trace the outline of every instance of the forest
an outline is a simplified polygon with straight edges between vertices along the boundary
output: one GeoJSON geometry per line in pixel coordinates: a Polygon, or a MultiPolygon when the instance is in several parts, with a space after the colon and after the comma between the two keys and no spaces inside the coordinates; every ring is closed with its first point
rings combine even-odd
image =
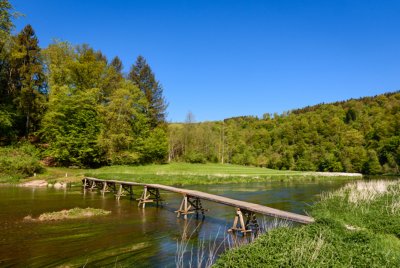
{"type": "Polygon", "coordinates": [[[193,114],[189,113],[184,123],[170,123],[166,121],[168,104],[163,95],[163,87],[144,57],[138,56],[127,74],[123,72],[123,64],[117,56],[110,60],[101,52],[85,44],[73,45],[66,41],[55,41],[46,48],[41,48],[33,27],[27,24],[19,33],[13,34],[14,28],[13,21],[15,14],[9,1],[0,1],[0,145],[4,147],[29,143],[39,151],[39,157],[45,165],[58,166],[97,167],[107,165],[131,165],[177,161],[195,163],[204,163],[208,162],[257,166],[283,170],[296,170],[350,172],[361,172],[365,174],[398,174],[400,162],[400,92],[396,92],[327,104],[322,104],[272,115],[267,113],[261,118],[250,116],[230,118],[220,121],[196,123],[193,114]]]}
{"type": "Polygon", "coordinates": [[[263,118],[247,116],[226,119],[220,122],[210,122],[196,123],[191,119],[195,116],[189,114],[185,124],[169,124],[169,159],[173,161],[182,161],[202,163],[207,162],[215,162],[257,166],[275,169],[288,170],[346,172],[360,172],[366,174],[398,174],[400,162],[400,92],[394,92],[371,97],[367,97],[334,103],[317,105],[295,110],[278,115],[264,114],[263,118]]]}

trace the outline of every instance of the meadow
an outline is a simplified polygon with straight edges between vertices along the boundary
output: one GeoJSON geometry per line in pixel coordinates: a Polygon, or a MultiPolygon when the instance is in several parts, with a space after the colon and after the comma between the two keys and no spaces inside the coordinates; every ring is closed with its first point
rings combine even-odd
{"type": "Polygon", "coordinates": [[[355,177],[344,174],[339,174],[325,173],[294,171],[285,171],[256,167],[226,164],[217,164],[213,163],[201,164],[179,163],[172,163],[168,164],[157,164],[141,166],[108,166],[96,169],[86,169],[53,167],[49,167],[41,174],[21,180],[15,182],[23,182],[31,180],[42,179],[46,180],[51,183],[58,181],[64,182],[79,183],[85,176],[103,179],[108,179],[130,181],[146,183],[156,183],[169,185],[214,184],[239,183],[259,182],[276,180],[283,181],[308,181],[338,179],[351,179],[355,177]]]}

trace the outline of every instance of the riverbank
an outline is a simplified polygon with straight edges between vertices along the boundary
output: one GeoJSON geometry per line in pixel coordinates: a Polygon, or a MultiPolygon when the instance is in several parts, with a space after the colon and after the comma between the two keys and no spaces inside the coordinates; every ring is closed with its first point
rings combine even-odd
{"type": "Polygon", "coordinates": [[[361,181],[350,183],[339,190],[332,193],[323,194],[320,202],[311,208],[311,215],[316,219],[316,223],[296,228],[279,228],[262,235],[251,244],[230,250],[222,255],[214,267],[400,267],[400,180],[382,180],[380,181],[361,181]]]}
{"type": "Polygon", "coordinates": [[[79,184],[84,176],[88,176],[103,179],[109,179],[140,182],[151,183],[156,183],[168,185],[216,184],[239,183],[274,181],[308,181],[338,179],[353,179],[363,177],[358,173],[340,173],[318,172],[286,171],[255,167],[225,164],[213,164],[211,163],[205,164],[171,163],[172,164],[137,166],[109,166],[96,169],[56,168],[47,168],[45,172],[19,182],[25,182],[33,180],[44,180],[51,184],[59,182],[75,183],[79,184]]]}

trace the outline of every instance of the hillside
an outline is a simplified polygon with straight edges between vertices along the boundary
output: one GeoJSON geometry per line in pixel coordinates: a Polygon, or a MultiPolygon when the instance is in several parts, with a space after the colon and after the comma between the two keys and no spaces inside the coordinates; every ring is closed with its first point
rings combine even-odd
{"type": "Polygon", "coordinates": [[[365,174],[399,174],[400,156],[400,92],[394,92],[371,97],[367,97],[328,104],[321,104],[291,111],[280,115],[273,116],[266,114],[263,119],[248,116],[226,119],[222,122],[214,122],[175,124],[169,125],[169,156],[170,160],[193,162],[219,162],[267,167],[273,169],[348,172],[361,172],[365,174]]]}

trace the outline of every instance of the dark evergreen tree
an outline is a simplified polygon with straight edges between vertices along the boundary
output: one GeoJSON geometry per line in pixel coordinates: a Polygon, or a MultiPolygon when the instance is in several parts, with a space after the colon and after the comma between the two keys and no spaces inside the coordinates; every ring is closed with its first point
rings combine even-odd
{"type": "Polygon", "coordinates": [[[138,56],[136,63],[132,67],[128,77],[132,81],[133,81],[144,94],[148,102],[147,107],[145,107],[145,113],[149,116],[152,129],[165,123],[166,111],[167,105],[165,100],[163,96],[163,89],[160,83],[155,78],[155,76],[150,67],[147,63],[144,57],[138,56]]]}
{"type": "Polygon", "coordinates": [[[113,58],[110,64],[115,70],[117,72],[120,74],[122,74],[123,65],[122,62],[118,56],[117,56],[113,58]]]}
{"type": "Polygon", "coordinates": [[[15,37],[15,43],[12,52],[13,56],[10,65],[10,78],[8,81],[8,87],[10,91],[20,119],[19,131],[21,135],[27,135],[37,130],[40,119],[44,111],[46,98],[46,81],[40,48],[38,44],[38,40],[33,29],[29,24],[15,37]]]}

